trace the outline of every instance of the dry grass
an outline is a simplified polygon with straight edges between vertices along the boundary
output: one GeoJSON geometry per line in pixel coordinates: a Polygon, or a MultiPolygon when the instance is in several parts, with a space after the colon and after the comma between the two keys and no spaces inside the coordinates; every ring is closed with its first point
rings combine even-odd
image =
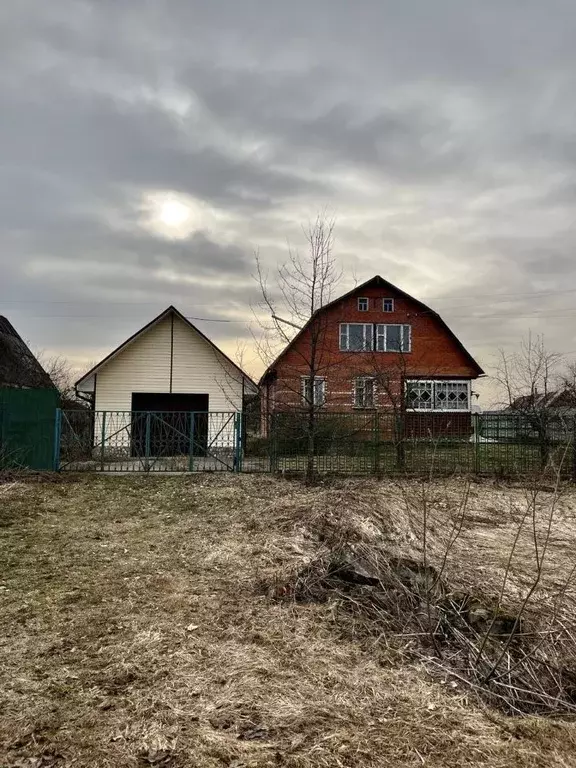
{"type": "MultiPolygon", "coordinates": [[[[373,536],[405,554],[417,549],[418,532],[404,508],[397,485],[367,481],[346,481],[314,488],[273,478],[225,475],[186,477],[96,477],[56,483],[11,482],[0,487],[0,587],[1,613],[0,766],[108,766],[291,767],[452,766],[572,766],[576,758],[576,726],[542,719],[506,717],[482,704],[466,688],[430,675],[423,662],[407,658],[384,642],[367,642],[341,623],[336,602],[299,604],[271,599],[262,585],[279,584],[323,553],[334,530],[367,541],[373,536]]],[[[510,536],[524,491],[478,484],[473,490],[471,517],[458,545],[463,565],[447,574],[454,581],[475,579],[490,592],[504,566],[502,542],[510,536]]],[[[560,579],[564,561],[576,544],[576,498],[572,493],[561,500],[560,519],[554,533],[554,566],[547,579],[560,579]]],[[[441,490],[458,498],[457,484],[441,490]]]]}
{"type": "Polygon", "coordinates": [[[405,481],[380,485],[368,504],[359,499],[351,512],[338,504],[306,522],[323,542],[315,561],[276,587],[276,592],[303,601],[329,601],[345,611],[339,618],[341,626],[348,623],[353,638],[366,637],[426,662],[429,669],[450,676],[509,714],[576,715],[576,620],[574,542],[574,495],[570,487],[510,489],[492,492],[487,484],[481,486],[460,480],[427,482],[405,481]]]}

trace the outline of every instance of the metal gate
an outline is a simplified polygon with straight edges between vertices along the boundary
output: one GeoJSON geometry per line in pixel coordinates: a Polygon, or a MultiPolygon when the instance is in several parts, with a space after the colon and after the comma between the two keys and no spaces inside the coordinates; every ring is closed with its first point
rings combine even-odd
{"type": "Polygon", "coordinates": [[[243,454],[243,431],[242,414],[237,412],[111,411],[59,411],[56,417],[56,431],[59,450],[55,469],[73,471],[142,472],[241,471],[243,454]]]}

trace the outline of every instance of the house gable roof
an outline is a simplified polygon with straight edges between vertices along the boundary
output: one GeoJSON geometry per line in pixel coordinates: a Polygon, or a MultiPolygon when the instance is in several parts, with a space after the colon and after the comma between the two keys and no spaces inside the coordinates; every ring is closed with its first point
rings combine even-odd
{"type": "Polygon", "coordinates": [[[46,372],[7,318],[0,316],[0,386],[35,388],[54,388],[54,384],[46,372]]]}
{"type": "Polygon", "coordinates": [[[422,302],[383,278],[379,274],[355,287],[346,293],[318,309],[267,369],[262,376],[259,383],[262,384],[271,373],[280,360],[288,350],[302,335],[319,314],[360,292],[367,288],[380,288],[385,289],[413,303],[424,312],[434,317],[476,371],[478,376],[484,375],[484,371],[466,349],[462,343],[437,312],[433,310],[422,302]]]}
{"type": "Polygon", "coordinates": [[[135,341],[155,325],[172,314],[179,319],[188,327],[195,332],[206,342],[212,347],[215,352],[223,358],[249,383],[256,389],[257,387],[256,383],[213,342],[188,319],[181,312],[171,305],[116,348],[79,379],[75,384],[75,389],[81,389],[81,385],[118,355],[128,346],[135,341]]]}
{"type": "Polygon", "coordinates": [[[533,411],[551,409],[573,408],[576,407],[576,394],[569,388],[564,388],[541,393],[535,392],[517,397],[506,410],[517,411],[533,411]]]}

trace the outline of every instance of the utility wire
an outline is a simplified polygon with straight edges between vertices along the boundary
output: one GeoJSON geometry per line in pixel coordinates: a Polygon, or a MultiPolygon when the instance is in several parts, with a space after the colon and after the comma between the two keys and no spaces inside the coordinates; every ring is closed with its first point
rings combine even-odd
{"type": "MultiPolygon", "coordinates": [[[[516,297],[521,297],[525,298],[558,295],[576,293],[576,288],[574,289],[568,289],[548,290],[532,292],[512,292],[475,294],[452,296],[433,296],[424,297],[425,301],[451,301],[471,300],[485,298],[490,298],[491,302],[500,301],[508,302],[512,300],[516,297]]],[[[93,300],[89,301],[79,300],[53,300],[31,299],[12,299],[0,297],[0,303],[13,304],[21,303],[34,304],[108,304],[128,305],[135,306],[156,305],[159,301],[124,301],[120,300],[116,301],[109,300],[103,301],[93,300]]],[[[213,306],[213,303],[200,303],[194,302],[196,306],[213,306]]]]}
{"type": "MultiPolygon", "coordinates": [[[[488,313],[475,315],[469,312],[463,314],[453,313],[448,310],[442,314],[450,319],[488,320],[492,318],[517,319],[532,318],[563,318],[572,317],[576,311],[576,307],[572,308],[566,308],[552,309],[535,311],[530,313],[519,313],[512,310],[507,313],[488,313]]],[[[141,315],[120,315],[107,313],[98,315],[92,314],[32,314],[26,313],[26,317],[41,319],[51,318],[60,319],[141,319],[141,315]]],[[[208,322],[237,323],[251,324],[255,321],[241,319],[209,318],[204,317],[186,316],[190,319],[208,322]]],[[[433,311],[410,312],[396,313],[408,316],[421,316],[439,314],[433,311]]]]}

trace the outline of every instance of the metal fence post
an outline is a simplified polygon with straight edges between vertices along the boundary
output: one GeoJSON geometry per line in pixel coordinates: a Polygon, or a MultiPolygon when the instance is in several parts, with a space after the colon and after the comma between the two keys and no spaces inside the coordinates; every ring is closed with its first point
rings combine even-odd
{"type": "Polygon", "coordinates": [[[480,470],[479,451],[479,437],[480,423],[479,414],[473,412],[472,417],[473,439],[474,440],[473,449],[474,453],[473,460],[473,470],[475,474],[479,474],[480,470]]]}
{"type": "Polygon", "coordinates": [[[235,411],[233,421],[233,440],[232,463],[232,469],[234,472],[238,472],[238,422],[237,418],[238,414],[235,411]]]}
{"type": "Polygon", "coordinates": [[[395,469],[404,471],[406,468],[406,453],[405,436],[406,428],[404,411],[400,411],[399,413],[394,413],[393,432],[395,459],[395,469]]]}
{"type": "Polygon", "coordinates": [[[270,472],[275,472],[277,468],[276,443],[276,414],[273,412],[268,415],[269,421],[269,458],[270,472]]]}
{"type": "Polygon", "coordinates": [[[190,428],[189,451],[189,471],[193,471],[194,465],[194,453],[195,431],[195,413],[191,411],[190,416],[190,428]]]}
{"type": "Polygon", "coordinates": [[[572,481],[576,483],[576,416],[573,417],[572,432],[572,481]]]}
{"type": "Polygon", "coordinates": [[[101,436],[100,459],[101,471],[104,471],[105,455],[106,428],[106,418],[107,412],[103,410],[102,415],[101,436]]]}
{"type": "Polygon", "coordinates": [[[234,458],[233,467],[234,465],[234,471],[241,472],[242,468],[242,413],[238,411],[235,415],[235,435],[234,458]]]}
{"type": "Polygon", "coordinates": [[[145,470],[149,470],[150,444],[150,412],[146,412],[145,437],[145,460],[144,464],[145,470]]]}
{"type": "Polygon", "coordinates": [[[377,410],[374,416],[373,439],[374,437],[374,472],[378,477],[380,474],[380,425],[379,414],[377,410]]]}
{"type": "Polygon", "coordinates": [[[61,434],[62,430],[62,410],[58,407],[55,414],[54,433],[53,460],[53,471],[60,471],[61,434]]]}

